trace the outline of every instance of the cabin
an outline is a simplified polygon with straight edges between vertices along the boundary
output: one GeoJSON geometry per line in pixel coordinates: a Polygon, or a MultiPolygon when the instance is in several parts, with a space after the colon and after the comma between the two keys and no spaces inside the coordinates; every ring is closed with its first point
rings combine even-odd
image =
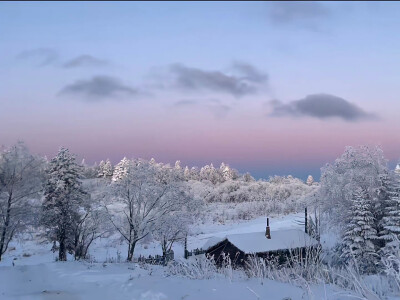
{"type": "Polygon", "coordinates": [[[233,265],[237,267],[244,267],[246,261],[249,256],[256,256],[268,260],[276,259],[279,264],[285,263],[291,252],[304,255],[308,247],[317,248],[319,244],[317,240],[310,236],[302,230],[296,229],[281,230],[271,231],[269,225],[269,219],[267,219],[267,226],[265,231],[230,235],[221,238],[215,237],[209,239],[203,247],[206,257],[213,258],[216,264],[220,266],[222,264],[224,256],[229,255],[233,265]]]}

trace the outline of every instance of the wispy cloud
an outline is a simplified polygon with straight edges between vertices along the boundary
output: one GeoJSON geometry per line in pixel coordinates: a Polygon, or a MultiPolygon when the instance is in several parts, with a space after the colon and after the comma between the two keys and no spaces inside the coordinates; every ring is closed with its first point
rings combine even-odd
{"type": "Polygon", "coordinates": [[[267,81],[267,76],[249,64],[237,63],[233,66],[234,71],[239,72],[239,75],[228,74],[228,73],[216,70],[210,71],[192,67],[188,67],[181,64],[175,64],[170,66],[169,71],[173,78],[173,86],[181,89],[195,91],[207,91],[231,94],[236,97],[240,97],[257,92],[257,84],[267,81]]]}
{"type": "Polygon", "coordinates": [[[99,75],[87,80],[79,80],[71,84],[66,86],[60,91],[59,95],[74,95],[83,96],[87,99],[93,101],[98,101],[103,100],[109,98],[118,98],[126,96],[135,96],[140,95],[140,92],[136,89],[124,84],[117,78],[103,75],[99,75]]]}
{"type": "Polygon", "coordinates": [[[100,67],[105,66],[109,64],[109,62],[105,60],[97,58],[93,56],[85,54],[86,55],[81,55],[74,58],[70,60],[63,64],[63,67],[66,68],[89,67],[100,67]]]}
{"type": "Polygon", "coordinates": [[[269,17],[271,21],[275,24],[280,25],[291,25],[308,29],[314,30],[318,29],[318,22],[330,16],[331,12],[325,4],[317,2],[311,1],[278,1],[274,2],[269,2],[269,17]]]}
{"type": "Polygon", "coordinates": [[[16,56],[17,59],[30,61],[36,64],[37,67],[43,67],[55,63],[58,58],[58,53],[56,50],[49,48],[38,48],[36,49],[26,50],[20,53],[16,56]]]}
{"type": "Polygon", "coordinates": [[[273,116],[279,117],[283,116],[298,117],[312,117],[322,119],[327,119],[336,117],[348,121],[356,121],[370,119],[376,119],[376,115],[366,112],[362,109],[346,100],[339,97],[327,94],[312,94],[314,95],[309,95],[302,99],[290,102],[286,104],[276,100],[269,103],[272,105],[273,110],[271,114],[273,116]]]}
{"type": "Polygon", "coordinates": [[[263,83],[267,81],[269,76],[265,73],[259,70],[254,66],[250,64],[249,63],[237,61],[233,63],[232,68],[232,69],[239,73],[242,77],[240,78],[243,80],[247,80],[251,82],[258,83],[263,83]]]}

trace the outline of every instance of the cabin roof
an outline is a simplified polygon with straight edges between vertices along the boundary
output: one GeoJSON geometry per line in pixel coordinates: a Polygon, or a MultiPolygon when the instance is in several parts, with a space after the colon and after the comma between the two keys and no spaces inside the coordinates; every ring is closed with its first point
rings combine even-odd
{"type": "Polygon", "coordinates": [[[299,248],[310,246],[314,246],[318,244],[317,240],[311,237],[303,231],[296,229],[292,229],[288,230],[283,230],[271,231],[271,239],[267,239],[265,236],[265,232],[257,232],[228,235],[224,237],[213,237],[208,240],[203,247],[203,250],[207,251],[212,247],[220,243],[225,240],[227,240],[246,254],[267,252],[279,250],[299,248]]]}

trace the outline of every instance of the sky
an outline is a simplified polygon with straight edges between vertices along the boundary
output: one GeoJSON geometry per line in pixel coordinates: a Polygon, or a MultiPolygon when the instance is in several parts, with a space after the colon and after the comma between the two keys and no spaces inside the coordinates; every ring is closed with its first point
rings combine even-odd
{"type": "Polygon", "coordinates": [[[380,145],[392,167],[400,157],[400,84],[400,38],[400,2],[54,2],[0,2],[0,144],[8,146],[23,139],[32,152],[52,157],[63,145],[90,164],[108,158],[115,164],[124,157],[139,157],[172,164],[179,159],[182,165],[200,166],[211,163],[218,167],[222,161],[242,172],[249,172],[258,179],[275,175],[292,175],[304,179],[310,174],[319,179],[321,167],[339,157],[347,146],[380,145]]]}

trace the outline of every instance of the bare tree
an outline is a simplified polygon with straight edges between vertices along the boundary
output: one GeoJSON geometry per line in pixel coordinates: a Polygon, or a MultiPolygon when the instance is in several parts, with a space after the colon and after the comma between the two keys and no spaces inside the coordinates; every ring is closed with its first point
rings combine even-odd
{"type": "Polygon", "coordinates": [[[104,204],[110,220],[123,239],[128,243],[128,251],[127,260],[132,262],[135,247],[137,243],[142,240],[161,225],[160,219],[168,214],[179,210],[185,197],[181,197],[185,192],[181,182],[177,181],[171,168],[163,168],[142,160],[137,160],[132,163],[126,176],[110,185],[110,196],[109,202],[104,204]]]}
{"type": "Polygon", "coordinates": [[[101,209],[97,209],[90,207],[82,216],[80,220],[76,225],[74,232],[75,233],[74,246],[74,256],[75,260],[87,258],[89,248],[95,240],[102,237],[106,235],[110,231],[104,226],[104,213],[101,209]]]}
{"type": "Polygon", "coordinates": [[[153,237],[160,243],[162,249],[163,257],[165,257],[171,250],[174,243],[180,241],[184,240],[187,235],[189,231],[189,225],[191,221],[190,215],[186,212],[176,212],[178,213],[170,214],[166,215],[159,220],[160,223],[157,229],[152,233],[153,237]]]}
{"type": "Polygon", "coordinates": [[[101,204],[102,192],[108,181],[101,179],[91,179],[86,181],[83,183],[85,191],[91,196],[84,199],[85,201],[80,210],[80,220],[75,224],[74,233],[74,256],[75,260],[87,258],[89,248],[95,240],[103,237],[107,237],[110,232],[111,234],[111,228],[105,211],[101,204]]]}
{"type": "Polygon", "coordinates": [[[42,189],[42,173],[44,162],[43,160],[30,154],[26,146],[21,141],[15,145],[3,151],[0,155],[0,261],[2,256],[7,250],[10,242],[16,234],[20,232],[28,225],[33,224],[37,210],[37,202],[36,202],[42,189]]]}

